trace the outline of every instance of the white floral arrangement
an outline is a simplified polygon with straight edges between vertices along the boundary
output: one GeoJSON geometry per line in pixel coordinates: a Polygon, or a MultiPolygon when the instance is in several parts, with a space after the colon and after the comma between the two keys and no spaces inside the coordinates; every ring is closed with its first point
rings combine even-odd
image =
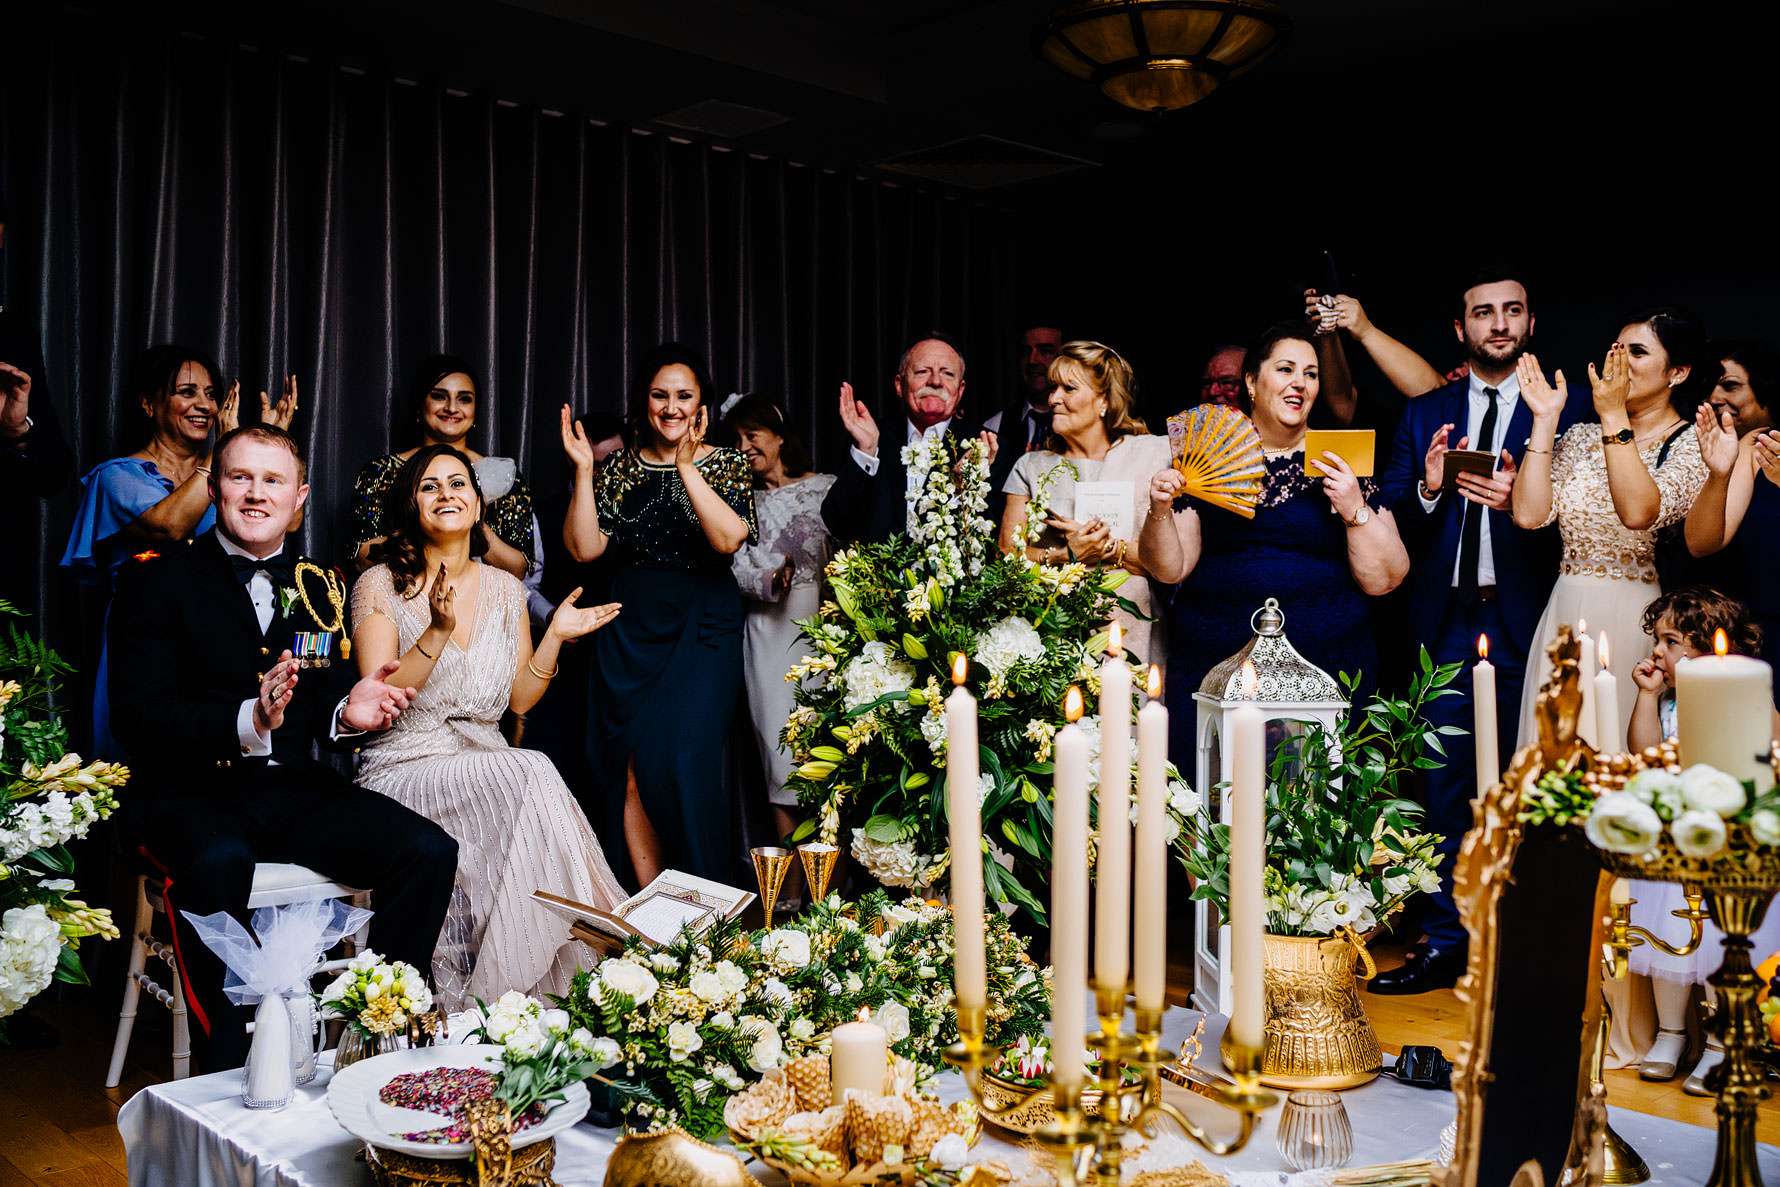
{"type": "Polygon", "coordinates": [[[1698,859],[1715,857],[1727,849],[1739,825],[1757,846],[1780,846],[1780,793],[1770,792],[1757,798],[1752,785],[1710,765],[1695,764],[1677,774],[1663,769],[1646,769],[1633,774],[1622,791],[1610,792],[1594,800],[1584,819],[1585,834],[1599,849],[1637,856],[1656,850],[1667,836],[1681,856],[1698,859]]]}
{"type": "Polygon", "coordinates": [[[404,1029],[412,1016],[430,1012],[433,1005],[432,993],[419,970],[406,962],[385,960],[374,951],[368,949],[351,958],[347,967],[316,997],[323,1016],[340,1019],[367,1036],[391,1034],[404,1029]]]}
{"type": "Polygon", "coordinates": [[[980,576],[992,549],[995,526],[984,517],[990,492],[987,446],[978,438],[959,446],[944,435],[937,438],[923,438],[904,447],[901,455],[907,474],[909,497],[906,522],[907,536],[930,553],[932,577],[942,586],[951,587],[966,579],[980,576]]]}
{"type": "MultiPolygon", "coordinates": [[[[17,1011],[56,979],[80,985],[89,982],[76,950],[84,937],[118,938],[119,932],[108,911],[91,908],[77,897],[68,842],[85,838],[94,824],[110,816],[116,808],[115,791],[130,777],[127,767],[105,762],[88,762],[68,750],[65,729],[50,703],[51,692],[72,669],[53,651],[11,623],[0,640],[0,1020],[17,1011]]],[[[0,601],[0,617],[18,617],[12,606],[0,601]]]]}
{"type": "Polygon", "coordinates": [[[502,1048],[503,1068],[493,1095],[507,1102],[512,1118],[519,1119],[534,1105],[561,1100],[568,1085],[587,1079],[616,1062],[620,1056],[617,1044],[609,1038],[595,1038],[586,1028],[574,1026],[568,1011],[554,1008],[517,991],[508,991],[491,1008],[478,1001],[484,1019],[473,1035],[502,1048]]]}

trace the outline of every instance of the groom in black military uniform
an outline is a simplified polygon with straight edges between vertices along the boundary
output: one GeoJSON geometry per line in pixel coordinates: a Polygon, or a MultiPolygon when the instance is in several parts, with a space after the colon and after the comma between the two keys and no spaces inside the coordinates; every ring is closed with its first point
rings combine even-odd
{"type": "Polygon", "coordinates": [[[372,894],[371,944],[384,955],[427,970],[453,888],[457,845],[440,827],[383,796],[355,787],[311,754],[316,743],[350,747],[359,734],[387,728],[415,694],[383,682],[393,665],[360,681],[350,660],[344,582],[337,572],[294,555],[285,544],[309,489],[297,444],[281,430],[257,426],[235,430],[218,443],[210,482],[217,527],[194,540],[126,562],[109,617],[111,725],[128,753],[133,774],[123,808],[125,837],[163,883],[194,1027],[194,1054],[205,1071],[240,1066],[246,1054],[248,1009],[231,1005],[221,993],[223,968],[180,916],[226,910],[244,919],[256,862],[293,862],[372,894]]]}

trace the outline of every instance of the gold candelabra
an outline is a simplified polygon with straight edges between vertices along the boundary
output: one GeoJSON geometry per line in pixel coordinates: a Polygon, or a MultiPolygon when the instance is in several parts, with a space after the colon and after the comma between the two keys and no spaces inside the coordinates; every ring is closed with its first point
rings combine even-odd
{"type": "Polygon", "coordinates": [[[1098,1057],[1097,1103],[1084,1103],[1084,1084],[1042,1086],[998,1108],[987,1103],[982,1079],[998,1062],[1002,1049],[985,1043],[986,1011],[981,1008],[958,1008],[960,1042],[943,1053],[948,1064],[960,1071],[985,1120],[996,1122],[1023,1112],[1050,1094],[1055,1118],[1034,1133],[1056,1156],[1058,1180],[1065,1187],[1094,1183],[1098,1187],[1117,1187],[1124,1156],[1122,1137],[1132,1129],[1154,1136],[1153,1127],[1164,1116],[1213,1155],[1232,1154],[1247,1145],[1260,1114],[1278,1099],[1259,1085],[1263,1048],[1237,1045],[1227,1029],[1221,1050],[1231,1074],[1229,1082],[1211,1089],[1195,1085],[1194,1090],[1226,1105],[1238,1114],[1239,1128],[1233,1137],[1220,1139],[1162,1098],[1163,1071],[1175,1062],[1176,1054],[1161,1047],[1162,1011],[1135,1010],[1135,1032],[1122,1029],[1128,991],[1094,987],[1100,1032],[1087,1041],[1098,1057]],[[1127,1083],[1127,1071],[1134,1071],[1137,1078],[1127,1083]]]}

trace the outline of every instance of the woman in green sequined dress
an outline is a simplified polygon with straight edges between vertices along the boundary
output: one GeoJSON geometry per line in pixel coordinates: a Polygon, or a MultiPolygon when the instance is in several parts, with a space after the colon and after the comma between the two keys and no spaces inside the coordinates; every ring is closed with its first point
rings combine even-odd
{"type": "Polygon", "coordinates": [[[487,500],[488,554],[482,559],[522,579],[530,592],[541,578],[542,556],[536,546],[536,527],[529,490],[513,459],[481,455],[465,444],[479,412],[480,392],[467,362],[450,355],[435,355],[424,360],[414,372],[410,390],[410,447],[371,460],[355,478],[351,518],[354,557],[360,571],[370,566],[370,548],[385,536],[384,496],[394,485],[404,462],[424,446],[449,445],[470,457],[487,500]]]}
{"type": "Polygon", "coordinates": [[[596,638],[588,710],[588,757],[605,809],[599,831],[608,847],[622,834],[624,852],[607,852],[616,869],[628,864],[641,887],[667,867],[727,882],[735,862],[722,770],[726,734],[743,682],[741,639],[744,613],[730,558],[756,535],[751,471],[739,451],[705,444],[716,397],[702,358],[688,348],[670,343],[650,352],[630,387],[628,447],[595,472],[591,445],[565,405],[561,416],[564,447],[577,472],[563,536],[571,556],[584,564],[615,550],[618,565],[609,597],[625,612],[596,638]]]}

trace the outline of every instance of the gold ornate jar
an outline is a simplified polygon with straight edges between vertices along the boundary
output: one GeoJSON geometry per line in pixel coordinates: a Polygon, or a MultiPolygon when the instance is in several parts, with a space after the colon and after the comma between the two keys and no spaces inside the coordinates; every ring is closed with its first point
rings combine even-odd
{"type": "Polygon", "coordinates": [[[1262,1082],[1273,1087],[1339,1090],[1360,1086],[1376,1078],[1382,1066],[1382,1052],[1356,990],[1354,968],[1356,960],[1364,961],[1367,979],[1377,971],[1358,936],[1344,928],[1340,934],[1326,937],[1293,937],[1269,934],[1264,937],[1266,1023],[1262,1082]]]}

